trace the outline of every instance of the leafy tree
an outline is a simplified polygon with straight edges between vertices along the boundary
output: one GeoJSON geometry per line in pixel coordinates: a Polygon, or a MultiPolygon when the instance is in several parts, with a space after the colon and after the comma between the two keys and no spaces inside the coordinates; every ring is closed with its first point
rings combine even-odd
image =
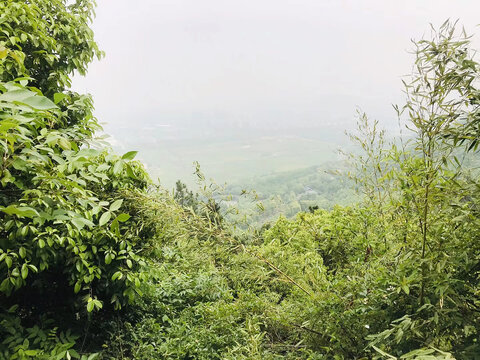
{"type": "Polygon", "coordinates": [[[388,329],[371,338],[375,346],[381,343],[388,344],[387,350],[398,356],[418,347],[431,346],[453,352],[462,358],[468,358],[478,350],[478,343],[474,339],[479,330],[478,313],[478,270],[479,250],[476,240],[479,228],[475,209],[478,203],[467,178],[458,157],[463,155],[455,142],[450,141],[452,132],[457,130],[462,121],[474,117],[477,110],[471,103],[472,95],[476,93],[475,83],[478,78],[478,65],[470,54],[468,37],[463,33],[457,35],[454,24],[446,22],[437,31],[433,31],[433,39],[416,42],[416,61],[411,80],[404,82],[407,97],[406,106],[397,109],[399,117],[407,117],[412,136],[393,146],[382,162],[390,163],[390,170],[380,179],[370,178],[380,188],[386,179],[390,185],[388,205],[384,207],[381,202],[373,202],[384,208],[386,218],[394,228],[387,227],[387,236],[393,239],[391,253],[385,253],[385,259],[390,257],[395,265],[390,276],[390,281],[402,293],[406,295],[396,299],[394,304],[401,305],[396,312],[391,309],[391,314],[397,313],[398,317],[392,321],[388,329]]]}
{"type": "Polygon", "coordinates": [[[0,31],[0,57],[2,64],[0,71],[0,80],[4,82],[11,81],[19,77],[28,76],[32,78],[31,86],[36,87],[49,98],[68,89],[71,83],[71,74],[76,71],[83,75],[86,74],[88,64],[96,57],[101,57],[102,53],[93,38],[93,32],[89,26],[94,14],[94,1],[82,0],[71,2],[63,0],[36,0],[27,2],[19,0],[10,0],[0,2],[1,33],[0,31]]]}
{"type": "Polygon", "coordinates": [[[179,180],[176,183],[176,187],[174,193],[174,198],[177,203],[181,206],[185,208],[191,208],[195,212],[198,208],[199,202],[198,198],[198,194],[194,194],[193,191],[189,191],[186,184],[185,184],[179,180]]]}
{"type": "MultiPolygon", "coordinates": [[[[78,319],[86,319],[87,313],[104,308],[118,308],[132,301],[137,293],[142,276],[139,270],[145,262],[142,256],[150,245],[145,239],[151,238],[150,229],[143,224],[135,209],[135,204],[125,200],[125,192],[146,189],[150,181],[141,164],[132,160],[137,152],[128,152],[121,157],[94,148],[93,135],[99,126],[92,113],[93,107],[91,97],[70,92],[68,88],[73,71],[84,73],[93,56],[101,56],[88,25],[93,13],[93,3],[89,1],[38,1],[8,1],[0,3],[0,241],[0,298],[2,317],[0,352],[4,357],[29,355],[47,356],[48,343],[36,348],[36,335],[29,336],[34,342],[25,342],[23,324],[40,324],[43,317],[50,317],[58,325],[73,327],[78,319]],[[16,313],[6,312],[12,306],[16,313]]],[[[53,341],[52,351],[60,351],[59,356],[73,356],[72,344],[59,350],[53,341]]]]}

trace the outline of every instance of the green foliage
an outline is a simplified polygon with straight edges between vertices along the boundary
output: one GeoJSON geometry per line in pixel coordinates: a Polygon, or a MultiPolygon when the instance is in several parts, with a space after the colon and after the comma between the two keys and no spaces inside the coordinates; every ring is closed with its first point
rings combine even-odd
{"type": "MultiPolygon", "coordinates": [[[[123,223],[129,220],[130,215],[122,213],[122,201],[120,191],[129,188],[146,186],[147,177],[139,165],[100,151],[81,147],[87,139],[86,135],[81,136],[73,128],[62,126],[62,119],[66,119],[68,110],[63,112],[48,99],[17,83],[0,83],[1,132],[2,150],[2,195],[0,199],[0,210],[3,214],[0,230],[3,234],[0,252],[0,291],[7,296],[26,285],[34,274],[60,267],[77,293],[84,287],[89,288],[94,280],[110,278],[116,268],[106,271],[113,259],[119,264],[138,263],[133,239],[137,234],[129,232],[123,223]],[[118,239],[123,240],[117,246],[118,239]]],[[[125,290],[132,298],[133,294],[126,276],[117,280],[125,282],[125,290]]],[[[115,296],[115,302],[121,305],[120,297],[115,296]]]]}
{"type": "Polygon", "coordinates": [[[59,332],[57,327],[52,327],[52,321],[44,320],[30,328],[25,328],[21,325],[20,318],[14,315],[17,310],[18,306],[14,306],[4,313],[0,314],[0,323],[7,333],[3,339],[1,344],[11,351],[0,351],[1,358],[16,359],[69,359],[92,360],[97,358],[99,354],[81,355],[73,348],[78,337],[71,334],[70,329],[65,332],[59,332]]]}
{"type": "Polygon", "coordinates": [[[238,246],[232,243],[230,236],[218,229],[212,229],[208,220],[182,211],[164,201],[150,202],[158,216],[162,247],[156,258],[158,263],[152,264],[150,280],[143,289],[144,295],[135,306],[130,308],[127,320],[113,331],[108,352],[114,358],[133,358],[137,359],[164,358],[235,359],[240,358],[277,359],[290,352],[292,358],[309,358],[303,346],[295,348],[294,344],[278,338],[280,329],[277,321],[265,313],[282,318],[280,308],[272,315],[273,302],[279,300],[281,295],[269,289],[275,286],[270,280],[270,268],[260,260],[244,251],[239,251],[238,246]],[[251,275],[254,270],[263,280],[251,275]],[[253,292],[253,283],[257,283],[257,291],[253,292]],[[272,341],[268,340],[268,336],[278,337],[272,341]]]}
{"type": "Polygon", "coordinates": [[[323,165],[304,169],[273,174],[255,178],[240,185],[232,184],[227,187],[227,192],[233,196],[231,200],[239,208],[241,213],[248,214],[248,221],[251,226],[258,227],[269,221],[273,222],[281,215],[291,219],[300,211],[309,211],[309,207],[331,210],[336,205],[352,205],[360,199],[353,190],[353,182],[346,178],[336,175],[336,171],[342,165],[338,163],[324,163],[323,165]],[[257,202],[245,197],[246,189],[255,189],[257,202]]]}
{"type": "MultiPolygon", "coordinates": [[[[102,308],[104,300],[119,307],[132,300],[138,290],[141,275],[138,271],[144,262],[138,253],[148,245],[142,238],[145,231],[135,215],[128,214],[132,204],[124,203],[123,192],[136,188],[144,188],[148,183],[148,178],[140,164],[130,161],[131,155],[120,157],[87,147],[89,138],[97,122],[90,116],[85,117],[83,125],[67,126],[69,114],[81,107],[84,113],[91,105],[87,98],[67,106],[63,111],[37,89],[23,85],[19,82],[0,83],[0,121],[1,163],[0,228],[0,290],[7,304],[20,303],[23,312],[40,307],[47,313],[55,311],[55,304],[71,301],[71,296],[48,303],[55,295],[68,291],[77,294],[76,309],[84,303],[88,312],[102,308]],[[33,297],[39,301],[30,302],[33,297]]],[[[18,346],[13,341],[8,346],[18,346]]]]}
{"type": "MultiPolygon", "coordinates": [[[[459,119],[472,117],[476,109],[467,101],[475,90],[474,81],[477,77],[477,65],[469,55],[468,40],[463,33],[457,38],[453,26],[446,21],[432,41],[417,42],[416,65],[410,82],[404,82],[408,101],[403,108],[396,108],[400,117],[406,114],[413,137],[399,145],[370,152],[375,136],[375,125],[358,140],[366,152],[366,157],[361,160],[359,181],[372,205],[377,207],[378,217],[386,221],[374,233],[385,236],[385,252],[382,257],[387,270],[383,289],[396,291],[399,296],[385,292],[385,303],[380,308],[389,308],[390,324],[377,334],[369,335],[371,344],[392,355],[408,358],[412,349],[433,347],[445,351],[450,351],[460,358],[473,358],[479,345],[476,339],[478,332],[478,247],[475,240],[478,235],[477,199],[472,190],[476,185],[457,157],[461,153],[450,140],[448,134],[459,119]],[[386,301],[392,295],[396,298],[394,302],[386,301]],[[373,170],[368,170],[367,164],[374,164],[373,170]]],[[[371,286],[378,291],[382,289],[379,276],[371,286]]],[[[425,355],[434,350],[425,350],[425,355]]]]}
{"type": "Polygon", "coordinates": [[[176,187],[174,193],[174,198],[177,203],[181,206],[185,208],[190,208],[193,212],[198,211],[199,202],[198,198],[198,194],[194,194],[193,192],[188,190],[187,186],[179,180],[176,183],[176,187]]]}
{"type": "Polygon", "coordinates": [[[0,162],[0,298],[4,311],[15,304],[15,314],[4,318],[0,333],[3,340],[0,349],[5,357],[19,358],[38,357],[74,358],[79,356],[73,349],[75,338],[62,331],[46,340],[43,334],[60,326],[64,329],[75,329],[77,320],[89,318],[88,312],[113,307],[118,308],[132,301],[139,291],[142,274],[140,270],[145,263],[141,255],[147,255],[149,230],[135,213],[135,205],[124,200],[126,192],[146,189],[149,179],[140,163],[133,161],[136,152],[130,152],[120,157],[92,147],[93,132],[100,128],[92,113],[93,107],[91,97],[64,91],[74,70],[84,73],[93,56],[100,55],[88,25],[92,12],[92,2],[80,1],[70,5],[63,1],[37,1],[31,2],[9,1],[0,3],[0,162]],[[49,329],[25,328],[23,324],[41,324],[43,318],[55,325],[49,329]]]}
{"type": "MultiPolygon", "coordinates": [[[[33,78],[32,86],[39,88],[43,93],[52,98],[55,93],[60,93],[70,86],[71,82],[70,75],[75,71],[85,75],[89,63],[96,57],[101,57],[102,53],[93,39],[93,33],[89,26],[93,15],[94,2],[85,0],[70,3],[63,0],[37,0],[29,2],[14,0],[0,2],[0,24],[2,30],[0,34],[0,80],[6,82],[25,76],[33,78]]],[[[58,94],[55,99],[60,99],[64,95],[58,94]]]]}
{"type": "Polygon", "coordinates": [[[263,186],[278,185],[278,194],[290,212],[276,219],[277,210],[269,214],[274,222],[244,234],[227,223],[240,198],[222,198],[216,184],[206,184],[197,164],[197,175],[203,186],[198,197],[179,181],[173,195],[152,185],[142,165],[135,161],[136,150],[119,156],[97,148],[93,136],[99,125],[94,117],[91,97],[67,91],[73,71],[84,73],[93,56],[101,56],[88,25],[94,10],[92,1],[11,1],[0,4],[0,358],[15,359],[272,359],[477,359],[480,352],[480,273],[478,173],[466,168],[460,143],[468,143],[467,152],[476,147],[478,65],[470,54],[466,34],[456,37],[453,25],[446,21],[431,41],[417,41],[416,66],[410,82],[405,81],[407,101],[403,108],[396,108],[401,121],[406,117],[412,135],[387,144],[384,132],[360,113],[358,133],[350,135],[364,154],[350,157],[353,167],[350,174],[364,200],[347,208],[319,202],[314,193],[321,188],[350,197],[329,178],[315,176],[317,169],[266,181],[263,186]],[[301,176],[309,183],[300,185],[301,176]]]}

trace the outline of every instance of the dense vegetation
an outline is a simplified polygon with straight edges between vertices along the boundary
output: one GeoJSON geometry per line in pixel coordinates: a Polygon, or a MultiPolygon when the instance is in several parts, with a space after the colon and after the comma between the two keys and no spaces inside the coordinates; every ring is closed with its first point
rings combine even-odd
{"type": "Polygon", "coordinates": [[[473,58],[466,35],[456,33],[453,24],[445,23],[431,39],[417,42],[415,72],[406,83],[406,106],[396,108],[400,121],[406,121],[411,132],[388,145],[383,132],[363,114],[359,119],[359,131],[351,136],[364,152],[350,157],[352,167],[349,177],[358,190],[360,201],[355,205],[299,212],[294,219],[279,218],[269,225],[244,232],[235,231],[208,184],[198,197],[178,183],[175,196],[153,184],[132,151],[117,157],[93,139],[98,126],[90,97],[69,91],[72,72],[86,73],[87,64],[96,56],[101,56],[89,27],[93,11],[91,1],[40,0],[30,1],[0,1],[0,358],[15,359],[356,359],[478,359],[480,355],[480,295],[479,192],[478,172],[465,165],[465,156],[477,150],[480,130],[478,81],[480,68],[473,58]]]}
{"type": "Polygon", "coordinates": [[[245,181],[240,184],[232,184],[227,186],[224,192],[230,196],[229,201],[241,210],[241,214],[249,214],[249,224],[258,227],[265,223],[274,221],[281,215],[289,218],[294,216],[299,212],[307,212],[316,209],[324,209],[331,210],[336,205],[346,206],[356,203],[359,199],[354,190],[354,182],[346,177],[337,176],[341,167],[345,173],[349,168],[337,162],[308,168],[255,177],[249,181],[245,181]],[[241,195],[248,189],[255,189],[256,203],[241,195]],[[261,203],[261,209],[256,205],[261,203]]]}

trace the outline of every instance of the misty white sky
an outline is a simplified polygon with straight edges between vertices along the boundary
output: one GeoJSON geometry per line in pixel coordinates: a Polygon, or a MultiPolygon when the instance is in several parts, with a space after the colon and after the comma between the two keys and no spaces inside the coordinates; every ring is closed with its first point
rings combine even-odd
{"type": "MultiPolygon", "coordinates": [[[[91,64],[87,78],[75,77],[74,89],[93,94],[96,106],[96,113],[101,122],[106,122],[105,130],[116,136],[116,128],[142,127],[146,124],[210,117],[215,121],[233,120],[255,122],[347,122],[352,119],[357,105],[379,120],[393,119],[391,104],[402,100],[400,77],[409,73],[413,57],[406,51],[412,48],[410,40],[429,35],[429,22],[439,26],[446,18],[457,19],[471,35],[479,30],[480,1],[470,0],[403,0],[237,0],[98,0],[97,16],[93,26],[97,40],[106,54],[105,59],[91,64]]],[[[474,44],[480,49],[479,35],[474,38],[474,44]]]]}

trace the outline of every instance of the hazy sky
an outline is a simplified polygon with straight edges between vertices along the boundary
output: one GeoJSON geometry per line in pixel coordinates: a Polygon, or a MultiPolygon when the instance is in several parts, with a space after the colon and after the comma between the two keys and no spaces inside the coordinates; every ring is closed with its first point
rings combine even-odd
{"type": "MultiPolygon", "coordinates": [[[[406,51],[412,48],[411,39],[429,35],[429,22],[439,26],[446,18],[458,19],[469,33],[479,32],[480,4],[479,0],[403,0],[236,0],[98,0],[97,16],[93,26],[97,40],[107,56],[100,61],[91,64],[86,78],[76,77],[73,85],[77,90],[90,92],[94,97],[99,119],[107,124],[105,130],[115,135],[117,127],[139,127],[154,122],[160,124],[177,119],[194,119],[199,116],[217,121],[232,120],[256,122],[269,121],[296,122],[342,122],[352,118],[357,105],[378,119],[392,118],[391,103],[401,101],[401,76],[409,73],[413,57],[406,51]]],[[[473,41],[480,49],[479,34],[473,41]]]]}

